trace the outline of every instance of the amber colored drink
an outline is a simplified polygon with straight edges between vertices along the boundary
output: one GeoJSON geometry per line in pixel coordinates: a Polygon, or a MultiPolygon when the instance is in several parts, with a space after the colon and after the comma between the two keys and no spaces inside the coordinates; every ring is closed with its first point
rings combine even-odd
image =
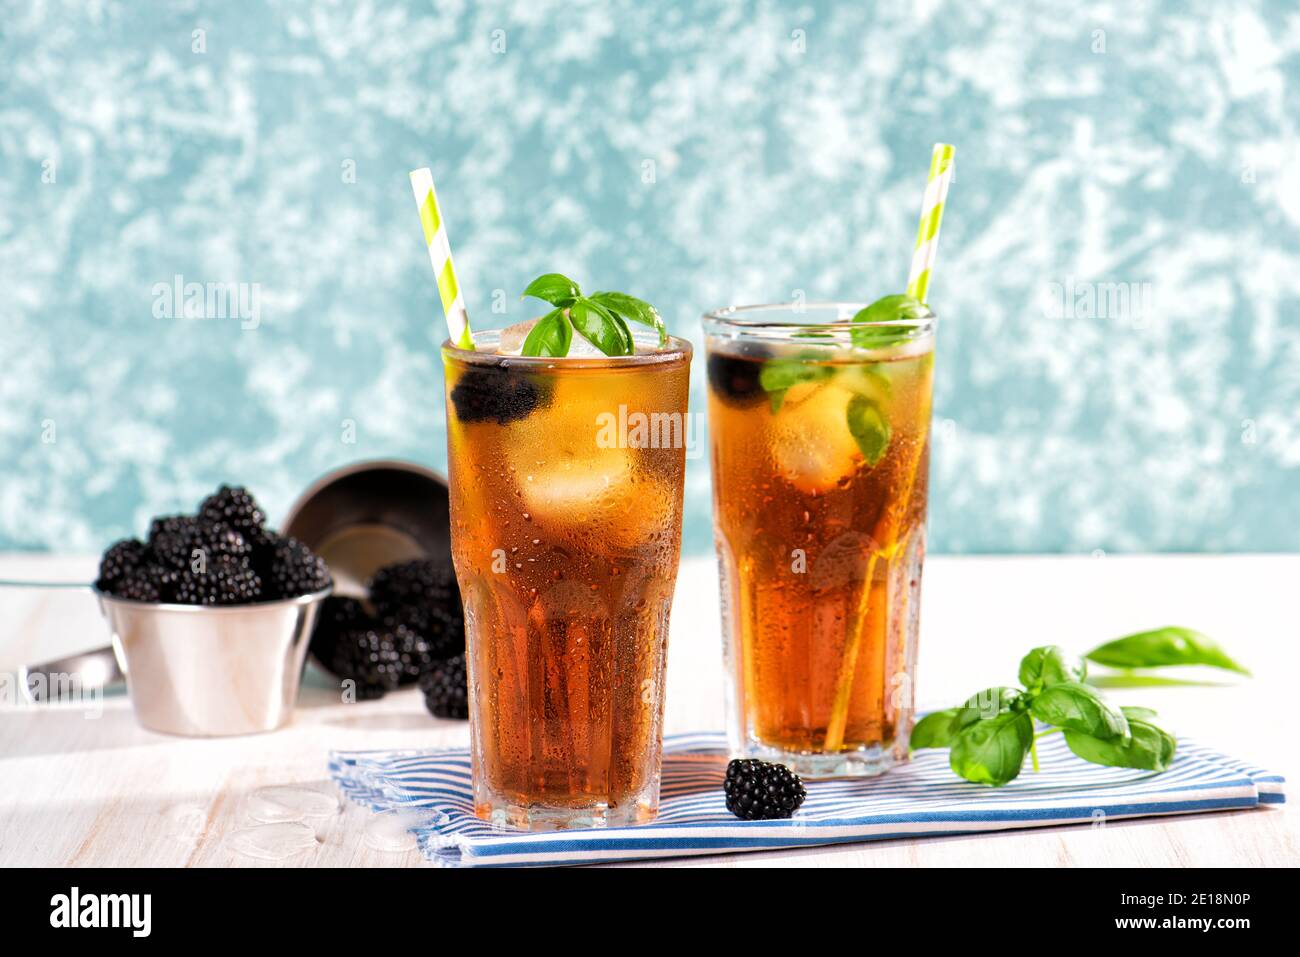
{"type": "Polygon", "coordinates": [[[496,356],[494,333],[477,335],[474,353],[445,345],[453,559],[466,612],[475,803],[478,816],[503,824],[535,829],[621,825],[649,820],[657,812],[665,661],[670,607],[679,560],[690,345],[678,339],[628,358],[549,359],[496,356]]]}
{"type": "Polygon", "coordinates": [[[724,641],[729,673],[732,747],[739,752],[782,761],[813,777],[873,774],[906,757],[915,661],[920,577],[924,549],[932,385],[933,323],[925,319],[871,332],[866,347],[855,344],[853,328],[844,321],[857,307],[807,306],[790,316],[777,307],[731,310],[706,317],[716,539],[722,585],[724,641]]]}

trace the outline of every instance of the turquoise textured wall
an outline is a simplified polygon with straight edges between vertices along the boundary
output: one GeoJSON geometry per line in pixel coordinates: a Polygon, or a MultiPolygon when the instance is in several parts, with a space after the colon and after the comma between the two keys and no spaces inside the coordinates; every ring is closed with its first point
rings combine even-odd
{"type": "MultiPolygon", "coordinates": [[[[931,545],[933,551],[1293,550],[1300,546],[1300,136],[1300,15],[1277,2],[1157,4],[856,3],[324,3],[2,3],[0,25],[0,548],[93,551],[163,510],[190,506],[220,480],[248,483],[277,515],[317,473],[354,459],[397,455],[441,467],[445,459],[438,307],[405,173],[429,164],[437,180],[472,318],[482,327],[526,318],[517,293],[535,273],[558,269],[594,286],[623,289],[658,303],[676,333],[699,340],[699,313],[732,302],[874,297],[902,286],[931,143],[955,142],[959,159],[931,301],[943,318],[937,382],[931,545]],[[181,282],[242,284],[246,318],[187,318],[165,290],[181,282]]],[[[691,461],[686,549],[710,548],[707,456],[691,461]]]]}

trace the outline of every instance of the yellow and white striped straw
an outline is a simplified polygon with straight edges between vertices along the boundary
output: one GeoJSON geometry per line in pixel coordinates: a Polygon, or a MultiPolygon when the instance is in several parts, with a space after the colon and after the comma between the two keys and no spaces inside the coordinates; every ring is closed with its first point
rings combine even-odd
{"type": "Polygon", "coordinates": [[[462,349],[474,349],[463,297],[455,271],[445,225],[438,203],[430,168],[413,170],[409,175],[448,327],[450,340],[462,349]]]}
{"type": "Polygon", "coordinates": [[[934,146],[922,208],[917,238],[909,274],[907,294],[920,301],[925,301],[932,270],[936,257],[941,220],[947,194],[953,176],[955,148],[951,145],[939,143],[934,146]]]}

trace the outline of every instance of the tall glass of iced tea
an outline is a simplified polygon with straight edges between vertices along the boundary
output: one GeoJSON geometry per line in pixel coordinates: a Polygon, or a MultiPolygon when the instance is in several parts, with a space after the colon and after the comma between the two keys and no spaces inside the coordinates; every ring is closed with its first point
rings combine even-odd
{"type": "Polygon", "coordinates": [[[716,542],[720,566],[732,747],[738,752],[780,761],[809,776],[871,775],[906,757],[917,641],[919,587],[924,549],[935,316],[922,307],[920,316],[891,322],[852,322],[860,303],[736,307],[705,315],[716,542]]]}
{"type": "Polygon", "coordinates": [[[665,660],[670,608],[679,558],[691,346],[683,340],[636,337],[636,355],[550,358],[502,354],[499,332],[475,334],[473,351],[444,343],[453,557],[466,613],[474,791],[478,816],[501,824],[532,829],[616,826],[651,820],[658,804],[665,660]]]}

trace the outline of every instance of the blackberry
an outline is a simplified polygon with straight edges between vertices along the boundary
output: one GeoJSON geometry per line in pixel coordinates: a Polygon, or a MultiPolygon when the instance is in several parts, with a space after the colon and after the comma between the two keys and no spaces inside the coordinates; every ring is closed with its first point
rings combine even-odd
{"type": "Polygon", "coordinates": [[[242,533],[232,526],[220,523],[210,524],[201,518],[198,532],[199,546],[206,552],[208,557],[224,555],[246,558],[252,554],[252,546],[242,533]]]}
{"type": "Polygon", "coordinates": [[[426,707],[433,716],[441,718],[465,720],[469,717],[466,663],[465,655],[458,655],[433,667],[420,678],[419,686],[424,695],[426,707]]]}
{"type": "Polygon", "coordinates": [[[431,661],[447,659],[465,650],[463,614],[458,605],[454,613],[438,606],[407,606],[394,615],[384,616],[383,621],[388,628],[405,628],[419,637],[431,661]]]}
{"type": "Polygon", "coordinates": [[[404,626],[422,637],[432,660],[446,658],[465,650],[463,612],[453,569],[449,558],[442,561],[422,559],[386,566],[375,574],[370,584],[369,598],[390,628],[404,626]]]}
{"type": "Polygon", "coordinates": [[[460,421],[467,423],[483,422],[493,420],[502,425],[526,417],[542,403],[543,393],[536,381],[530,375],[505,365],[469,368],[464,371],[451,391],[450,398],[460,421]]]}
{"type": "Polygon", "coordinates": [[[96,587],[114,596],[138,601],[157,602],[175,602],[176,587],[183,572],[148,561],[125,572],[119,579],[106,585],[102,582],[96,582],[96,587]]]}
{"type": "Polygon", "coordinates": [[[269,597],[288,598],[313,593],[329,586],[333,582],[327,564],[303,543],[292,537],[277,538],[262,548],[258,564],[269,597]]]}
{"type": "Polygon", "coordinates": [[[180,604],[203,605],[227,605],[252,603],[261,597],[262,582],[247,561],[226,554],[207,561],[202,572],[187,568],[180,572],[174,591],[174,600],[180,604]]]}
{"type": "Polygon", "coordinates": [[[707,373],[709,382],[714,392],[719,398],[732,404],[746,404],[759,400],[764,394],[760,381],[762,362],[756,359],[746,359],[715,352],[709,355],[707,362],[707,373]]]}
{"type": "Polygon", "coordinates": [[[418,559],[387,566],[376,572],[369,585],[369,597],[382,614],[390,614],[404,606],[431,603],[444,604],[453,600],[459,604],[459,593],[450,561],[439,562],[426,559],[418,559]]]}
{"type": "Polygon", "coordinates": [[[113,582],[110,593],[120,598],[145,602],[158,602],[163,600],[160,578],[153,573],[156,569],[149,566],[138,566],[131,569],[113,582]]]}
{"type": "Polygon", "coordinates": [[[724,786],[727,810],[743,820],[759,820],[789,818],[802,804],[806,796],[806,790],[800,778],[783,765],[750,759],[736,759],[728,764],[724,786]]]}
{"type": "Polygon", "coordinates": [[[403,686],[414,684],[435,665],[439,657],[434,654],[435,650],[422,634],[402,623],[393,623],[385,621],[384,627],[392,636],[399,655],[401,670],[398,683],[403,686]]]}
{"type": "Polygon", "coordinates": [[[188,567],[192,559],[192,552],[198,546],[199,526],[197,518],[185,515],[176,515],[156,518],[152,521],[148,537],[148,547],[163,565],[179,569],[188,567]]]}
{"type": "Polygon", "coordinates": [[[260,541],[267,517],[247,489],[241,486],[235,487],[223,484],[216,492],[204,499],[199,508],[199,516],[206,524],[213,525],[222,524],[230,526],[251,542],[260,541]]]}
{"type": "Polygon", "coordinates": [[[402,675],[401,655],[390,632],[374,628],[346,630],[337,635],[326,667],[339,678],[354,681],[357,700],[368,700],[382,697],[386,692],[396,690],[399,686],[402,675]]]}
{"type": "Polygon", "coordinates": [[[366,611],[361,601],[351,598],[331,595],[325,599],[320,608],[313,629],[310,645],[310,652],[323,667],[330,668],[336,646],[341,636],[349,631],[365,630],[374,626],[374,620],[366,611]]]}
{"type": "Polygon", "coordinates": [[[106,551],[101,559],[96,586],[102,590],[113,592],[113,585],[144,563],[147,555],[147,547],[137,539],[125,539],[115,543],[106,551]]]}
{"type": "Polygon", "coordinates": [[[420,635],[406,626],[385,621],[381,623],[367,612],[362,602],[353,598],[331,596],[325,599],[313,630],[310,650],[319,663],[340,678],[360,679],[361,675],[352,671],[357,656],[348,648],[339,656],[340,645],[357,644],[366,634],[374,634],[382,637],[385,648],[390,647],[396,654],[398,686],[413,684],[435,662],[428,645],[420,635]]]}
{"type": "Polygon", "coordinates": [[[242,535],[231,526],[189,516],[173,516],[153,520],[149,536],[149,547],[162,564],[179,570],[189,568],[194,560],[196,552],[202,553],[205,561],[210,562],[221,556],[245,558],[252,553],[251,547],[242,535]]]}
{"type": "Polygon", "coordinates": [[[157,586],[160,593],[160,600],[164,602],[176,602],[176,589],[182,574],[180,570],[164,566],[156,562],[150,562],[141,568],[144,575],[157,586]]]}

